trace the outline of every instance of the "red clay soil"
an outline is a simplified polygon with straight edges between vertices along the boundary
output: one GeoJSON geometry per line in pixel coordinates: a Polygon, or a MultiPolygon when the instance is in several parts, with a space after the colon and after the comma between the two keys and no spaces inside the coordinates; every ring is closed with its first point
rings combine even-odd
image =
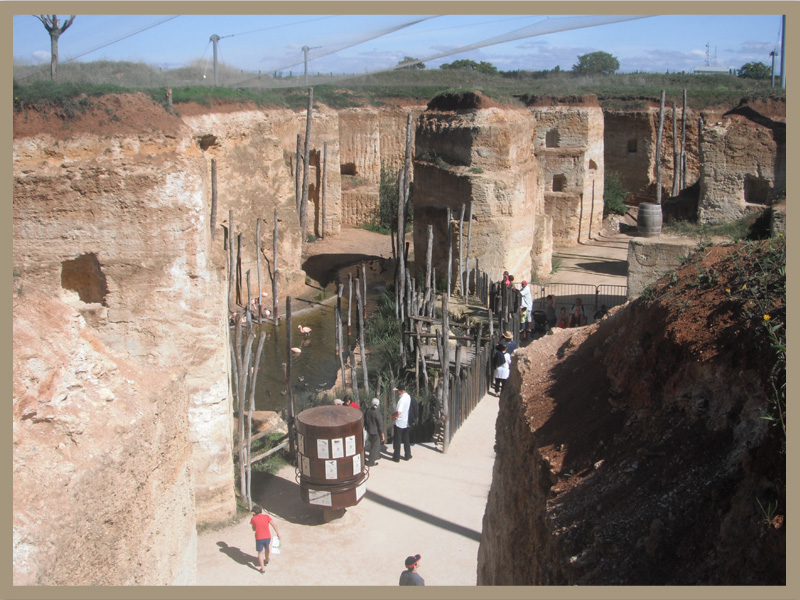
{"type": "Polygon", "coordinates": [[[63,107],[40,103],[34,108],[15,110],[13,116],[13,137],[18,138],[47,134],[59,139],[68,139],[80,134],[103,136],[139,134],[149,132],[176,135],[182,125],[180,117],[170,112],[143,93],[126,93],[87,98],[78,98],[74,103],[63,107]]]}
{"type": "MultiPolygon", "coordinates": [[[[545,506],[514,508],[491,496],[486,515],[520,513],[511,530],[537,530],[529,514],[547,513],[548,535],[517,538],[512,555],[519,557],[520,565],[488,565],[478,584],[549,585],[780,585],[786,582],[786,474],[785,435],[762,417],[772,398],[768,379],[776,357],[765,329],[762,311],[785,324],[785,307],[780,301],[759,309],[748,302],[740,274],[755,272],[758,249],[747,259],[742,246],[711,246],[698,254],[695,261],[653,286],[653,291],[624,306],[612,309],[610,316],[591,327],[557,331],[522,350],[518,358],[521,375],[510,391],[519,393],[526,425],[506,450],[499,448],[495,479],[527,467],[518,449],[531,443],[546,466],[538,484],[546,489],[545,506]],[[549,563],[538,571],[530,568],[532,562],[549,563]],[[766,515],[758,503],[776,508],[766,515]]],[[[514,431],[521,416],[502,402],[497,431],[514,431]]]]}

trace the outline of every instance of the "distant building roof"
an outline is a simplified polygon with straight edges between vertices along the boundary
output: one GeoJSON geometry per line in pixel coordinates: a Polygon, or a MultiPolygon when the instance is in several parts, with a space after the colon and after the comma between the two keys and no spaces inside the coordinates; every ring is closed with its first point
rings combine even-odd
{"type": "Polygon", "coordinates": [[[733,74],[735,70],[734,68],[725,66],[700,66],[694,68],[694,74],[733,74]]]}

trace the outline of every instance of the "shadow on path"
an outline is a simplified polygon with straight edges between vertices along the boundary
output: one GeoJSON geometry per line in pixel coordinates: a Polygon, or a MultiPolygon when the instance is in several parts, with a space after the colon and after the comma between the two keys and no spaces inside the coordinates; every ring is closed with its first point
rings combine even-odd
{"type": "Polygon", "coordinates": [[[260,569],[254,565],[258,563],[258,556],[249,555],[238,548],[229,546],[223,541],[218,541],[217,545],[220,551],[239,564],[247,566],[257,571],[260,569]]]}
{"type": "Polygon", "coordinates": [[[481,541],[481,532],[473,530],[458,524],[435,516],[403,503],[391,499],[375,492],[368,490],[365,494],[365,498],[387,507],[441,528],[463,536],[475,541],[481,541]]]}
{"type": "Polygon", "coordinates": [[[322,523],[322,513],[317,509],[311,507],[302,501],[300,486],[295,482],[290,481],[278,476],[270,476],[257,486],[254,481],[253,489],[259,489],[259,497],[255,501],[271,514],[292,523],[306,525],[316,525],[322,523]]]}

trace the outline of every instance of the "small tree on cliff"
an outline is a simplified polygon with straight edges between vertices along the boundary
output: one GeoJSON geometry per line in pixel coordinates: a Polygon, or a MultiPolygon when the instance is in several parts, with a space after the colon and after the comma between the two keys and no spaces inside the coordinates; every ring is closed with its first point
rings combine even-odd
{"type": "Polygon", "coordinates": [[[58,42],[59,38],[71,25],[74,21],[76,15],[71,15],[60,26],[58,15],[33,15],[41,21],[51,37],[51,80],[55,80],[56,76],[58,60],[58,42]]]}
{"type": "Polygon", "coordinates": [[[620,67],[618,59],[607,52],[598,51],[578,56],[578,62],[572,68],[573,73],[580,75],[602,74],[605,75],[613,74],[620,67]]]}

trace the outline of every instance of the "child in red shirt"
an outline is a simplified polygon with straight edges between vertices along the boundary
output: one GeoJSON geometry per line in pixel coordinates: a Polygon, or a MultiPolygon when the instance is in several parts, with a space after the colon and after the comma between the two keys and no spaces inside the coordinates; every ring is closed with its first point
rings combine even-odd
{"type": "Polygon", "coordinates": [[[251,519],[250,523],[255,533],[256,545],[261,573],[265,573],[265,564],[269,564],[269,558],[271,542],[270,524],[275,531],[276,535],[280,536],[277,528],[269,515],[263,513],[263,509],[258,505],[254,505],[252,510],[254,515],[251,519]]]}

